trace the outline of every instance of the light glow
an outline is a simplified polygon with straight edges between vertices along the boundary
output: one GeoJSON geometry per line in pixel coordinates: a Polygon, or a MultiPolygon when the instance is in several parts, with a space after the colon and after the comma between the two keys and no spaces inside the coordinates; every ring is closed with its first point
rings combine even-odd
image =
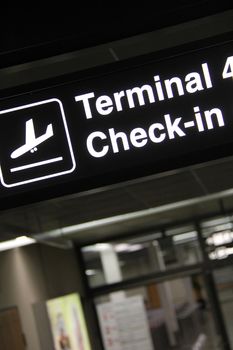
{"type": "Polygon", "coordinates": [[[3,242],[0,243],[0,251],[3,251],[20,247],[35,243],[36,243],[36,240],[32,238],[25,236],[22,236],[18,237],[16,239],[10,240],[3,242]]]}
{"type": "Polygon", "coordinates": [[[115,252],[119,253],[128,251],[129,247],[129,244],[127,243],[122,243],[115,245],[114,249],[115,251],[115,252]]]}
{"type": "Polygon", "coordinates": [[[196,231],[192,231],[194,232],[189,232],[178,235],[176,235],[172,237],[174,242],[176,243],[178,242],[180,243],[184,241],[191,241],[195,239],[196,239],[197,235],[196,231]]]}
{"type": "Polygon", "coordinates": [[[91,276],[96,275],[96,270],[92,269],[89,269],[85,271],[85,273],[87,276],[91,276]]]}
{"type": "Polygon", "coordinates": [[[126,252],[130,252],[128,253],[140,250],[144,248],[145,247],[141,244],[137,243],[138,244],[121,243],[119,244],[117,244],[114,248],[114,249],[117,253],[126,252]]]}
{"type": "Polygon", "coordinates": [[[219,245],[231,243],[233,240],[233,232],[229,231],[224,231],[226,232],[215,233],[210,237],[207,240],[207,244],[210,245],[219,246],[219,245]]]}
{"type": "Polygon", "coordinates": [[[96,245],[95,243],[96,250],[100,252],[101,251],[111,250],[112,249],[112,245],[108,243],[97,243],[96,245]]]}
{"type": "Polygon", "coordinates": [[[143,249],[145,247],[141,244],[132,244],[134,245],[130,245],[130,247],[128,249],[129,252],[135,252],[143,249]]]}
{"type": "Polygon", "coordinates": [[[233,254],[233,247],[223,247],[215,249],[215,251],[214,251],[209,254],[209,258],[212,260],[216,260],[217,258],[217,260],[224,259],[233,254]]]}

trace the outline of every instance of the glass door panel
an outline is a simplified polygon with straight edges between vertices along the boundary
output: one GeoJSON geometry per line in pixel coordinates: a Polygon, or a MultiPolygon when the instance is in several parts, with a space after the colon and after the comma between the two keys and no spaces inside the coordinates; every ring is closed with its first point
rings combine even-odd
{"type": "Polygon", "coordinates": [[[170,350],[200,350],[217,350],[224,349],[221,338],[216,330],[211,309],[201,275],[196,275],[167,281],[160,283],[154,283],[134,289],[123,290],[99,297],[95,300],[100,327],[105,350],[170,350]]]}
{"type": "Polygon", "coordinates": [[[220,303],[224,319],[224,322],[232,350],[233,348],[233,266],[228,266],[223,268],[215,270],[214,275],[214,277],[216,285],[220,303]]]}

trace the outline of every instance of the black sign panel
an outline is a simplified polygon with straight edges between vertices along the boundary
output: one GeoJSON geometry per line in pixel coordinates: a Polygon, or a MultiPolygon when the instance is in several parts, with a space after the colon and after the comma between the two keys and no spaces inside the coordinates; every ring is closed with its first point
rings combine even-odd
{"type": "Polygon", "coordinates": [[[0,198],[5,199],[1,207],[12,206],[25,202],[50,198],[94,188],[186,166],[231,155],[233,143],[233,41],[222,39],[210,45],[200,43],[191,49],[183,48],[157,55],[107,66],[97,70],[88,71],[79,76],[68,77],[57,83],[50,81],[48,85],[26,92],[0,101],[0,198]]]}

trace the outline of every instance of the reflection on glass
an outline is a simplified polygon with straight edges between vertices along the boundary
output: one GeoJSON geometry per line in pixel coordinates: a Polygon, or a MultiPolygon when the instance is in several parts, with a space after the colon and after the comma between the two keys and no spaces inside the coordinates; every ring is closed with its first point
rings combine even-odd
{"type": "Polygon", "coordinates": [[[218,350],[223,349],[221,340],[215,328],[211,311],[202,277],[199,274],[178,279],[171,280],[161,283],[155,283],[137,288],[123,291],[121,298],[115,299],[112,293],[96,299],[95,301],[105,350],[126,348],[139,350],[177,350],[192,349],[218,350]]]}
{"type": "Polygon", "coordinates": [[[86,268],[86,272],[89,282],[92,287],[116,282],[144,275],[169,269],[174,269],[183,266],[195,264],[202,260],[199,245],[197,239],[197,233],[192,225],[188,226],[178,227],[162,232],[156,232],[146,236],[136,237],[132,239],[113,242],[110,243],[106,242],[84,247],[82,250],[86,268]]]}
{"type": "Polygon", "coordinates": [[[201,223],[201,227],[203,236],[205,238],[206,250],[208,254],[210,260],[216,260],[225,259],[233,254],[233,230],[232,217],[228,216],[224,216],[213,219],[206,220],[201,223]]]}
{"type": "Polygon", "coordinates": [[[217,289],[222,311],[229,340],[232,348],[233,348],[233,331],[232,333],[233,315],[233,266],[229,266],[216,270],[214,273],[214,277],[217,289]]]}

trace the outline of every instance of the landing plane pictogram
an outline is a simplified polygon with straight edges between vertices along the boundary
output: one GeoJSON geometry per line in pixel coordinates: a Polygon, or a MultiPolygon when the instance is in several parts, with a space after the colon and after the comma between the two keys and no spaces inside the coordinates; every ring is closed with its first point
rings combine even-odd
{"type": "Polygon", "coordinates": [[[32,153],[37,150],[37,146],[53,136],[54,135],[53,131],[53,127],[50,123],[47,127],[46,132],[42,135],[38,137],[35,136],[34,124],[33,119],[29,119],[31,120],[26,121],[25,128],[25,144],[21,146],[11,153],[11,158],[14,159],[19,157],[30,151],[32,153]]]}

